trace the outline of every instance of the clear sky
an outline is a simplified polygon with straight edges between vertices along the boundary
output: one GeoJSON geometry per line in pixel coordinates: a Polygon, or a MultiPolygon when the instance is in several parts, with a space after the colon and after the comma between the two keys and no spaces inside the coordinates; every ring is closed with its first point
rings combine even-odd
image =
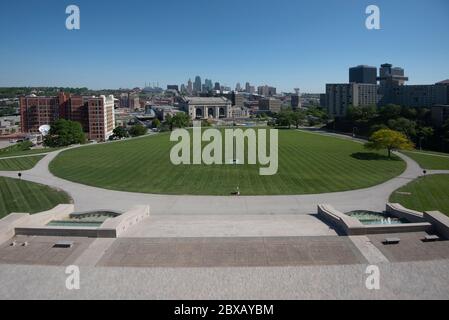
{"type": "Polygon", "coordinates": [[[449,0],[443,0],[253,0],[117,0],[113,1],[101,0],[16,0],[0,2],[0,86],[85,86],[93,89],[143,86],[147,82],[159,82],[161,86],[184,83],[197,75],[234,87],[238,81],[243,85],[247,81],[254,85],[270,84],[286,92],[300,86],[302,92],[324,92],[325,83],[348,82],[348,68],[357,64],[379,65],[386,62],[405,68],[411,84],[429,84],[449,78],[449,0]],[[69,31],[65,28],[65,8],[70,4],[78,5],[81,12],[81,30],[69,31]],[[365,25],[365,8],[371,4],[379,5],[381,12],[381,30],[366,30],[365,25]]]}

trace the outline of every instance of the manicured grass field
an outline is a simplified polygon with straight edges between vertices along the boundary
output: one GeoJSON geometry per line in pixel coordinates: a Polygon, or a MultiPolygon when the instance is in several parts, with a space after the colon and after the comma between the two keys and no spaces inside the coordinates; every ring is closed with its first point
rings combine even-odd
{"type": "Polygon", "coordinates": [[[432,175],[428,176],[422,177],[410,183],[409,184],[393,193],[390,198],[390,202],[399,203],[408,208],[420,211],[432,211],[437,210],[449,215],[449,175],[432,175]],[[396,192],[407,193],[405,194],[399,194],[396,192]]]}
{"type": "Polygon", "coordinates": [[[417,151],[415,152],[403,152],[408,156],[416,161],[423,169],[434,170],[449,170],[449,155],[426,152],[417,151]]]}
{"type": "Polygon", "coordinates": [[[10,151],[6,152],[1,149],[0,150],[0,159],[2,158],[14,156],[34,155],[35,154],[43,154],[58,150],[59,148],[40,148],[42,149],[37,149],[22,151],[10,151]]]}
{"type": "Polygon", "coordinates": [[[0,218],[1,218],[13,212],[17,212],[34,213],[51,209],[52,208],[59,204],[70,203],[72,199],[64,192],[55,190],[47,186],[21,180],[8,178],[4,177],[0,177],[0,218]]]}
{"type": "Polygon", "coordinates": [[[399,175],[405,168],[405,163],[398,158],[390,160],[385,157],[386,153],[371,153],[366,151],[361,144],[337,138],[292,130],[280,130],[279,135],[279,172],[273,176],[259,176],[259,165],[186,165],[176,166],[170,163],[170,149],[175,143],[169,141],[169,134],[162,134],[140,139],[78,148],[62,152],[50,165],[50,171],[59,177],[85,184],[110,189],[135,192],[165,194],[218,195],[228,195],[239,187],[242,195],[312,194],[357,189],[375,185],[399,175]]]}
{"type": "Polygon", "coordinates": [[[27,157],[14,158],[6,159],[1,159],[0,157],[0,171],[15,171],[28,170],[34,167],[38,161],[42,159],[45,156],[31,156],[27,157]]]}

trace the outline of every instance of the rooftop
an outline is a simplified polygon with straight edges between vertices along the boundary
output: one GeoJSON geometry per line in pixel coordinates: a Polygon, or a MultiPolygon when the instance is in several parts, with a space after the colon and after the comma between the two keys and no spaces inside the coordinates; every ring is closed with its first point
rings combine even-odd
{"type": "Polygon", "coordinates": [[[223,97],[185,97],[186,101],[192,104],[209,104],[226,103],[230,101],[227,98],[223,97]]]}

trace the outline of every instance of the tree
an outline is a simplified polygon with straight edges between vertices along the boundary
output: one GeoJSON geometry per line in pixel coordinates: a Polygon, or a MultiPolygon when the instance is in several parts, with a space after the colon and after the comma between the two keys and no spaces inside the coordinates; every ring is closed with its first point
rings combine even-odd
{"type": "Polygon", "coordinates": [[[175,116],[167,115],[165,122],[164,123],[164,124],[169,127],[171,132],[174,128],[183,128],[189,126],[190,122],[190,118],[187,114],[183,112],[179,112],[174,115],[175,116]]]}
{"type": "Polygon", "coordinates": [[[129,131],[130,135],[134,137],[142,136],[146,134],[148,130],[147,127],[144,126],[140,124],[135,124],[137,125],[133,125],[129,131]]]}
{"type": "Polygon", "coordinates": [[[426,141],[427,143],[428,138],[432,137],[434,135],[434,131],[436,131],[431,127],[419,127],[417,131],[417,134],[419,142],[420,149],[422,149],[422,140],[426,141]]]}
{"type": "Polygon", "coordinates": [[[49,134],[44,138],[44,145],[50,147],[59,147],[68,146],[74,144],[82,144],[86,142],[86,136],[84,132],[80,123],[78,122],[63,119],[59,119],[51,126],[49,134]]]}
{"type": "Polygon", "coordinates": [[[382,107],[381,106],[379,114],[382,120],[387,121],[391,119],[395,119],[399,117],[400,116],[402,111],[402,107],[398,105],[390,104],[387,105],[382,107]]]}
{"type": "Polygon", "coordinates": [[[161,123],[159,119],[157,118],[155,118],[152,122],[152,128],[159,128],[161,125],[161,123]]]}
{"type": "Polygon", "coordinates": [[[347,112],[347,116],[346,116],[348,120],[357,121],[363,121],[365,122],[370,120],[376,117],[377,115],[377,107],[374,105],[369,105],[367,106],[359,106],[355,107],[353,106],[349,106],[347,112]]]}
{"type": "Polygon", "coordinates": [[[304,112],[298,110],[296,111],[291,113],[291,122],[295,125],[296,129],[298,129],[302,122],[305,120],[306,116],[304,112]]]}
{"type": "Polygon", "coordinates": [[[128,131],[123,127],[121,126],[117,126],[113,131],[113,137],[118,139],[127,138],[129,135],[128,131]]]}
{"type": "Polygon", "coordinates": [[[293,121],[292,120],[292,112],[290,111],[282,111],[278,113],[276,117],[276,124],[281,127],[290,127],[293,121]]]}
{"type": "Polygon", "coordinates": [[[388,122],[388,127],[392,130],[398,131],[404,133],[408,138],[415,137],[416,135],[416,122],[403,117],[399,117],[401,118],[394,119],[390,119],[388,122]]]}
{"type": "Polygon", "coordinates": [[[181,128],[188,127],[190,123],[190,119],[188,115],[186,113],[182,112],[179,112],[175,114],[172,119],[172,127],[179,128],[181,128]]]}
{"type": "Polygon", "coordinates": [[[382,129],[377,131],[370,137],[369,141],[365,145],[366,148],[375,150],[388,149],[388,157],[391,158],[391,152],[395,150],[410,150],[414,148],[414,145],[403,133],[388,129],[382,129]]]}

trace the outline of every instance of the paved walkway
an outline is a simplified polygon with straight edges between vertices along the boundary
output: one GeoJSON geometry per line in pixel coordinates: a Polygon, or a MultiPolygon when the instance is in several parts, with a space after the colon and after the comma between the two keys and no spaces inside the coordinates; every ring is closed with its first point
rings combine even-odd
{"type": "Polygon", "coordinates": [[[3,160],[19,158],[32,157],[37,156],[41,156],[46,155],[50,152],[45,152],[47,153],[42,153],[30,154],[14,156],[0,157],[0,161],[3,160]]]}
{"type": "MultiPolygon", "coordinates": [[[[337,209],[344,212],[360,209],[383,211],[391,193],[422,175],[422,169],[414,160],[400,153],[395,153],[407,163],[407,168],[401,175],[382,184],[368,188],[343,192],[328,193],[313,195],[232,197],[228,196],[183,196],[143,194],[108,190],[84,185],[72,182],[53,176],[48,169],[48,164],[63,150],[59,150],[47,154],[33,169],[22,172],[22,179],[47,185],[64,190],[74,199],[76,211],[83,211],[95,209],[106,209],[125,210],[137,204],[150,205],[152,215],[180,214],[189,215],[218,215],[222,214],[235,215],[250,214],[254,215],[263,214],[307,214],[316,213],[316,204],[325,203],[331,204],[337,209]]],[[[0,176],[17,178],[17,172],[0,171],[0,176]]],[[[449,171],[435,171],[429,170],[427,174],[440,173],[449,173],[449,171]]]]}
{"type": "Polygon", "coordinates": [[[280,299],[411,299],[415,300],[430,299],[447,299],[449,295],[449,260],[379,264],[380,272],[380,290],[368,290],[365,285],[368,276],[366,265],[311,266],[288,267],[230,268],[147,268],[81,267],[80,278],[80,290],[67,290],[65,286],[67,275],[64,267],[0,265],[0,278],[2,282],[0,289],[0,299],[7,299],[190,299],[280,299]]]}

